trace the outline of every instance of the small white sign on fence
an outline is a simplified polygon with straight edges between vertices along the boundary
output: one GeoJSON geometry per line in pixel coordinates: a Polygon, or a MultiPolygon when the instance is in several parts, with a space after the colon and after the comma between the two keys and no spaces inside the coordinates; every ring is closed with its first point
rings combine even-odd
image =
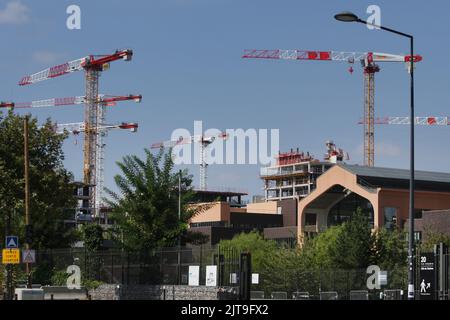
{"type": "Polygon", "coordinates": [[[217,267],[216,265],[212,265],[210,266],[206,266],[206,286],[217,286],[217,267]]]}
{"type": "Polygon", "coordinates": [[[189,274],[188,285],[191,286],[199,286],[199,279],[200,267],[198,266],[189,266],[189,274]]]}

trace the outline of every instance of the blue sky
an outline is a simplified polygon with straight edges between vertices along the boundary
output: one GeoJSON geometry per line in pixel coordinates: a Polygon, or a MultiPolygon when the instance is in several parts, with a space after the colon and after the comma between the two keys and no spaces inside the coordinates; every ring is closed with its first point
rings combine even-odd
{"type": "MultiPolygon", "coordinates": [[[[111,131],[107,140],[106,185],[112,187],[114,174],[118,172],[115,162],[127,154],[143,155],[143,149],[155,142],[168,139],[175,128],[193,129],[193,120],[202,120],[205,128],[232,129],[239,128],[280,129],[280,143],[282,151],[298,147],[320,158],[325,151],[325,140],[332,139],[350,154],[351,163],[362,163],[363,127],[356,125],[363,112],[363,85],[361,68],[355,64],[355,74],[349,75],[347,63],[246,60],[240,58],[244,49],[290,49],[385,52],[399,54],[408,53],[408,40],[384,32],[367,30],[363,25],[339,23],[332,18],[337,11],[350,10],[365,18],[368,5],[375,4],[381,7],[382,24],[416,35],[416,52],[424,56],[424,60],[416,69],[416,115],[448,116],[450,78],[448,56],[450,45],[448,41],[450,4],[443,1],[365,1],[235,0],[142,0],[52,1],[0,1],[0,36],[3,41],[0,63],[0,100],[24,101],[84,94],[84,80],[81,72],[26,87],[16,86],[21,77],[48,67],[91,54],[111,53],[118,48],[133,48],[135,55],[132,63],[116,62],[101,77],[100,92],[108,94],[141,93],[144,97],[143,104],[125,103],[108,110],[108,122],[137,121],[141,127],[136,134],[120,131],[111,131]],[[72,4],[80,5],[82,14],[82,30],[66,29],[66,7],[72,4]],[[5,10],[10,2],[16,3],[13,9],[5,10]]],[[[404,64],[384,64],[376,80],[376,115],[408,116],[409,107],[409,79],[404,64]]],[[[450,172],[449,127],[418,127],[416,162],[417,169],[450,172]]],[[[376,166],[409,168],[408,126],[383,126],[376,129],[376,166]]],[[[210,166],[209,185],[245,188],[252,194],[262,194],[258,165],[210,166]]],[[[48,116],[60,123],[83,121],[82,107],[34,110],[33,115],[44,121],[48,116]]],[[[82,138],[70,137],[65,144],[66,165],[80,180],[82,176],[82,138]]],[[[198,185],[198,166],[189,166],[198,185]]]]}

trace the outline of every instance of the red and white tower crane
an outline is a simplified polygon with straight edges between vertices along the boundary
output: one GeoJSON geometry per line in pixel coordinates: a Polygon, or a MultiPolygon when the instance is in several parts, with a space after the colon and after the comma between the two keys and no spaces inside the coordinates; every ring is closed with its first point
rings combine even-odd
{"type": "MultiPolygon", "coordinates": [[[[10,105],[0,105],[0,107],[15,109],[41,108],[54,107],[76,105],[84,105],[86,102],[86,96],[73,96],[75,97],[54,98],[41,100],[37,100],[29,102],[20,102],[10,105]]],[[[128,101],[132,100],[138,103],[142,101],[142,95],[134,95],[116,96],[99,94],[97,103],[101,106],[105,107],[114,106],[120,101],[128,101]]]]}
{"type": "Polygon", "coordinates": [[[119,60],[130,61],[133,55],[133,51],[129,49],[125,50],[118,50],[112,54],[108,55],[91,55],[56,66],[44,70],[34,74],[23,77],[19,83],[20,86],[28,85],[60,76],[70,73],[83,70],[85,71],[85,113],[84,120],[85,124],[84,163],[84,183],[91,188],[89,204],[94,210],[94,212],[98,212],[94,205],[98,202],[95,200],[97,184],[96,164],[98,160],[98,146],[103,144],[98,141],[100,136],[97,132],[97,129],[104,119],[104,107],[99,102],[99,77],[101,72],[108,70],[111,62],[119,60]]]}
{"type": "MultiPolygon", "coordinates": [[[[424,126],[446,126],[450,125],[450,117],[441,116],[437,117],[433,116],[427,117],[415,117],[415,125],[424,126]]],[[[377,125],[410,125],[410,117],[386,117],[382,118],[376,118],[374,122],[376,126],[377,125]]],[[[365,122],[361,120],[357,123],[361,125],[365,122]]]]}
{"type": "MultiPolygon", "coordinates": [[[[67,132],[74,135],[77,135],[81,133],[85,133],[85,122],[78,122],[74,123],[56,124],[53,130],[58,134],[63,134],[67,132]]],[[[119,124],[106,124],[98,127],[97,130],[100,131],[115,129],[128,130],[132,132],[137,132],[138,124],[133,122],[124,122],[119,124]]]]}
{"type": "Polygon", "coordinates": [[[15,104],[16,103],[10,102],[6,102],[0,101],[0,108],[14,108],[15,104]]]}
{"type": "Polygon", "coordinates": [[[199,154],[200,156],[200,169],[199,174],[200,190],[204,191],[207,190],[207,169],[209,165],[207,159],[207,154],[206,156],[207,148],[217,139],[221,139],[225,140],[228,139],[228,134],[224,132],[220,133],[221,134],[210,136],[205,136],[201,135],[181,137],[176,140],[170,140],[162,142],[155,143],[151,145],[151,149],[161,149],[159,148],[170,149],[178,145],[198,143],[200,148],[199,154]]]}
{"type": "MultiPolygon", "coordinates": [[[[411,57],[409,56],[380,53],[375,53],[369,52],[365,53],[357,52],[317,51],[295,50],[257,50],[254,49],[250,50],[245,50],[244,54],[242,58],[261,59],[294,60],[332,61],[343,62],[347,62],[351,64],[349,71],[353,73],[353,64],[356,62],[361,62],[364,72],[364,117],[366,120],[364,123],[364,165],[374,167],[374,156],[375,152],[374,135],[374,117],[375,95],[375,73],[379,72],[380,68],[376,63],[385,62],[403,62],[410,66],[411,57]]],[[[422,57],[418,55],[414,57],[414,62],[418,62],[422,61],[422,57]]]]}
{"type": "MultiPolygon", "coordinates": [[[[96,203],[95,208],[97,216],[101,207],[101,202],[103,198],[104,182],[104,167],[105,149],[106,145],[104,141],[109,130],[114,129],[127,129],[133,132],[137,131],[138,125],[135,123],[124,123],[111,125],[104,122],[105,121],[102,117],[101,121],[97,121],[97,128],[92,129],[93,134],[97,134],[97,149],[95,167],[97,185],[92,190],[92,197],[96,203]]],[[[55,98],[26,102],[16,103],[15,108],[22,109],[29,109],[64,106],[75,105],[83,105],[87,99],[83,96],[78,96],[74,97],[55,98]]],[[[100,114],[104,114],[105,107],[114,106],[121,101],[134,101],[139,104],[142,100],[142,96],[130,94],[122,96],[99,95],[98,100],[99,109],[104,110],[100,114]]],[[[55,127],[55,132],[62,133],[66,130],[70,133],[77,135],[77,134],[86,132],[86,126],[85,122],[77,122],[79,123],[59,124],[55,127]]]]}

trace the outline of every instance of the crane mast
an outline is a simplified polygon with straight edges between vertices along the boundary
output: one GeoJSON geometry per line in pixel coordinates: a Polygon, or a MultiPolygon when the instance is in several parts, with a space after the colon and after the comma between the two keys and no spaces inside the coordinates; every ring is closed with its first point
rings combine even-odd
{"type": "Polygon", "coordinates": [[[375,164],[375,143],[374,139],[375,133],[374,119],[375,107],[375,74],[380,71],[379,66],[373,62],[373,57],[370,53],[364,63],[368,64],[364,68],[364,91],[364,117],[365,121],[364,130],[364,165],[366,166],[373,167],[375,164]]]}
{"type": "Polygon", "coordinates": [[[90,203],[95,212],[97,209],[96,204],[96,168],[97,142],[98,136],[96,132],[96,129],[99,123],[97,115],[99,107],[97,100],[98,94],[98,89],[99,71],[95,69],[90,68],[86,70],[86,90],[85,115],[84,117],[85,121],[84,148],[84,166],[83,170],[84,176],[84,183],[92,188],[90,203]]]}
{"type": "MultiPolygon", "coordinates": [[[[98,216],[103,203],[104,187],[104,179],[105,175],[104,170],[104,164],[106,149],[105,139],[107,136],[109,130],[114,129],[130,130],[132,132],[137,132],[138,127],[138,123],[124,123],[112,125],[103,122],[98,124],[96,128],[91,130],[93,135],[98,136],[97,147],[97,155],[95,161],[96,187],[94,190],[95,194],[91,197],[95,202],[95,207],[98,212],[94,213],[98,216]]],[[[87,133],[85,121],[80,123],[58,124],[55,129],[57,133],[61,134],[67,131],[73,134],[87,133]]],[[[99,110],[104,108],[103,105],[99,110]]]]}
{"type": "Polygon", "coordinates": [[[176,140],[170,140],[162,142],[155,143],[151,145],[151,149],[172,148],[178,145],[186,144],[199,143],[199,156],[200,160],[199,171],[199,186],[201,191],[206,191],[208,187],[207,183],[208,177],[207,171],[209,165],[208,163],[206,154],[208,146],[212,144],[216,139],[221,139],[225,140],[228,139],[228,134],[224,132],[220,133],[220,134],[212,136],[195,136],[181,137],[176,140]]]}

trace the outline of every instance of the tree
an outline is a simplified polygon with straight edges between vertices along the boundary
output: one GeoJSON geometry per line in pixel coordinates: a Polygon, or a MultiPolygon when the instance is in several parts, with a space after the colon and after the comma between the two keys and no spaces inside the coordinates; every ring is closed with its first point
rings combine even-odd
{"type": "Polygon", "coordinates": [[[117,222],[112,232],[112,238],[121,244],[127,250],[148,251],[155,248],[175,245],[179,236],[186,233],[189,219],[196,214],[208,208],[204,206],[190,206],[189,202],[194,194],[192,187],[192,176],[188,174],[186,170],[182,172],[181,185],[181,220],[178,216],[178,185],[179,173],[172,173],[174,165],[171,156],[171,151],[166,153],[161,149],[157,155],[153,155],[149,150],[145,149],[146,159],[141,159],[135,155],[125,156],[122,161],[117,163],[122,173],[113,177],[120,192],[115,192],[109,189],[105,190],[112,199],[105,199],[112,209],[112,218],[117,222]]]}
{"type": "Polygon", "coordinates": [[[101,226],[96,224],[89,224],[84,226],[83,226],[82,230],[84,245],[86,252],[84,256],[85,262],[84,260],[85,269],[83,273],[83,281],[99,279],[102,273],[102,266],[104,265],[103,256],[99,252],[103,246],[103,230],[101,226]]]}
{"type": "Polygon", "coordinates": [[[356,213],[352,216],[351,220],[341,225],[341,230],[336,239],[335,249],[331,253],[334,264],[340,268],[346,270],[366,269],[370,264],[370,252],[372,245],[372,241],[373,241],[371,228],[368,217],[363,214],[360,208],[358,208],[356,213]]]}
{"type": "Polygon", "coordinates": [[[297,267],[295,257],[296,255],[295,250],[287,249],[278,245],[274,240],[265,240],[259,232],[254,231],[249,233],[244,233],[234,236],[232,240],[222,240],[220,243],[221,250],[225,252],[233,252],[238,255],[243,252],[250,252],[252,260],[252,272],[259,274],[260,283],[259,286],[254,286],[253,290],[260,288],[268,293],[275,291],[285,290],[288,285],[292,283],[293,275],[297,267]]]}
{"type": "Polygon", "coordinates": [[[103,230],[101,226],[96,224],[90,224],[83,226],[82,230],[83,234],[84,245],[87,251],[91,253],[94,253],[98,251],[102,248],[103,244],[103,230]]]}
{"type": "Polygon", "coordinates": [[[313,270],[326,270],[330,269],[337,268],[335,258],[336,252],[336,248],[337,240],[340,235],[342,231],[342,226],[333,226],[317,236],[316,238],[307,241],[303,246],[301,250],[304,257],[307,261],[308,269],[313,270]]]}
{"type": "Polygon", "coordinates": [[[272,257],[273,257],[273,253],[277,251],[277,245],[275,241],[265,240],[261,235],[261,234],[255,231],[255,232],[246,233],[242,233],[236,236],[231,240],[221,240],[220,245],[221,249],[228,250],[234,250],[238,253],[245,252],[250,252],[252,257],[252,269],[256,272],[261,272],[264,268],[266,261],[272,257]]]}
{"type": "Polygon", "coordinates": [[[382,228],[384,229],[379,230],[373,235],[373,239],[371,251],[371,264],[380,266],[381,270],[388,270],[388,287],[394,289],[404,287],[407,285],[407,238],[405,232],[397,229],[393,230],[389,230],[382,228]]]}
{"type": "MultiPolygon", "coordinates": [[[[64,155],[62,149],[62,145],[66,136],[56,134],[53,129],[53,125],[49,118],[43,127],[39,128],[37,124],[37,120],[33,118],[29,122],[30,191],[30,210],[33,229],[33,241],[31,245],[32,249],[61,248],[70,246],[76,240],[76,232],[63,221],[71,217],[67,209],[74,208],[76,203],[71,184],[73,177],[63,166],[64,155]]],[[[10,222],[12,232],[24,239],[24,146],[23,129],[24,117],[19,116],[10,111],[6,116],[0,115],[0,237],[4,240],[5,232],[5,223],[10,222]]]]}
{"type": "Polygon", "coordinates": [[[440,232],[433,231],[433,229],[429,226],[427,226],[424,230],[423,235],[424,241],[419,245],[418,249],[424,252],[431,252],[434,250],[434,246],[440,243],[443,243],[450,247],[450,236],[447,234],[440,232]]]}
{"type": "Polygon", "coordinates": [[[371,263],[379,266],[384,270],[393,270],[399,268],[405,267],[407,263],[407,245],[408,247],[407,238],[405,232],[397,229],[393,230],[388,230],[383,228],[383,229],[377,231],[373,236],[371,252],[371,263]]]}

